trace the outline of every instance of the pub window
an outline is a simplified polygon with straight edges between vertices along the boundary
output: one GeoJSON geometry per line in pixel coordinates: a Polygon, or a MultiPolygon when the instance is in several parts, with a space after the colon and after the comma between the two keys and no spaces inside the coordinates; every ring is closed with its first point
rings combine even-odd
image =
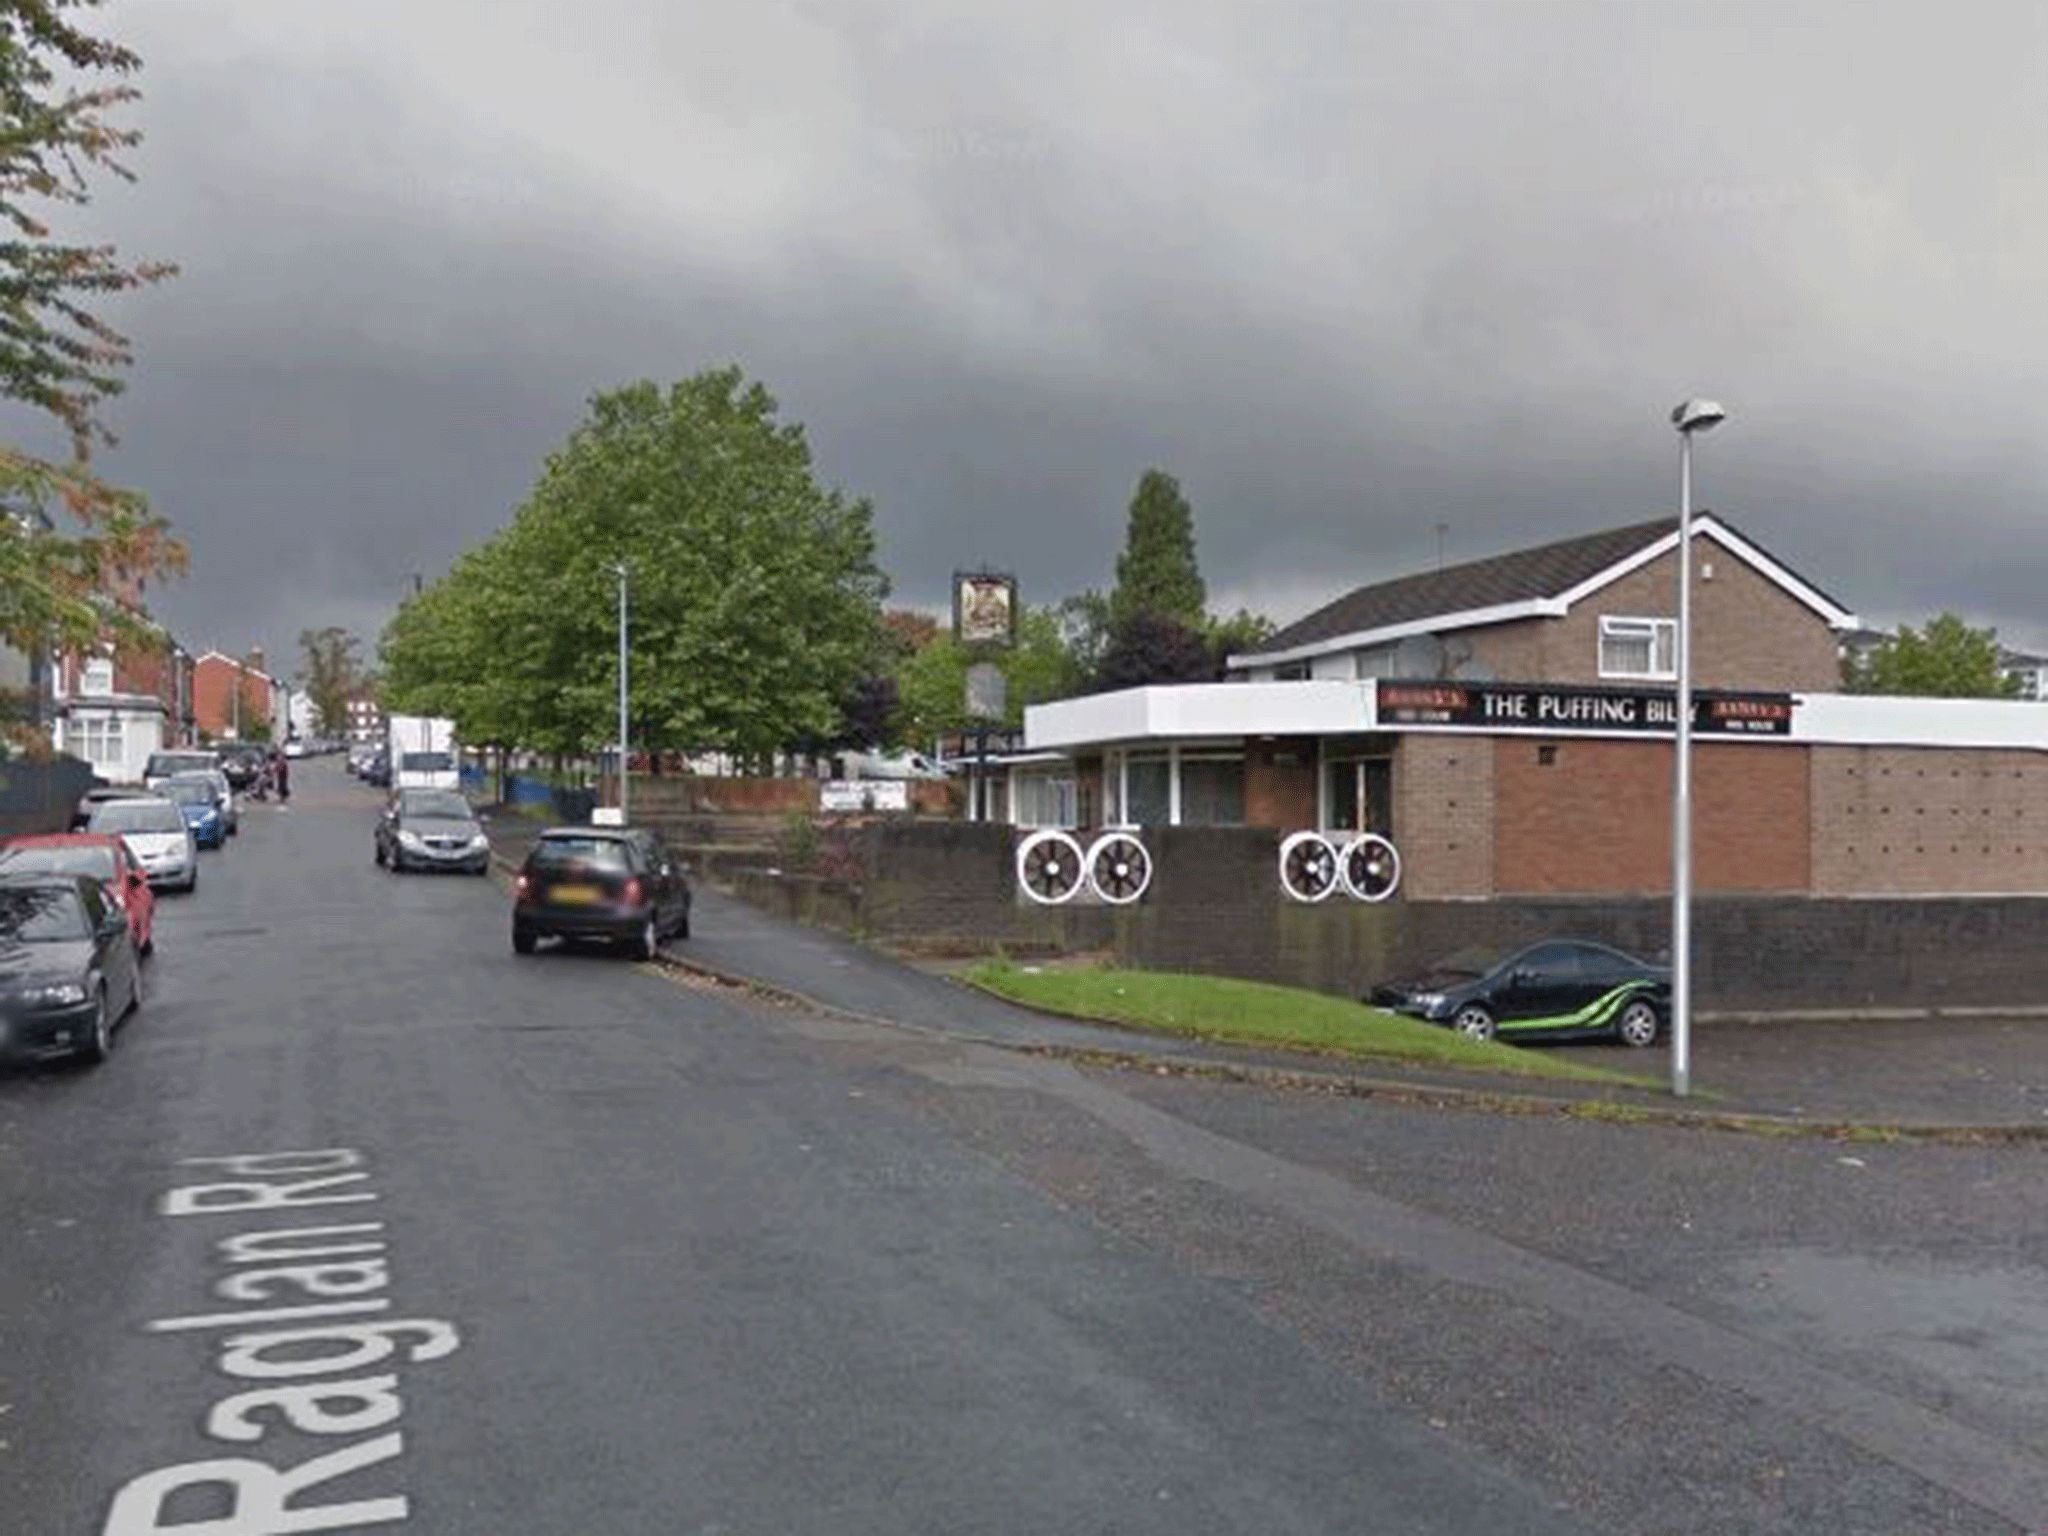
{"type": "Polygon", "coordinates": [[[1183,753],[1180,762],[1181,784],[1180,820],[1182,825],[1243,826],[1245,818],[1245,779],[1244,762],[1241,755],[1198,756],[1183,753]]]}
{"type": "Polygon", "coordinates": [[[1599,653],[1599,673],[1602,678],[1641,679],[1670,679],[1676,676],[1676,621],[1669,619],[1602,616],[1600,620],[1599,653]]]}
{"type": "Polygon", "coordinates": [[[1310,676],[1310,665],[1306,660],[1278,665],[1274,670],[1273,676],[1275,681],[1295,681],[1308,680],[1310,676]]]}

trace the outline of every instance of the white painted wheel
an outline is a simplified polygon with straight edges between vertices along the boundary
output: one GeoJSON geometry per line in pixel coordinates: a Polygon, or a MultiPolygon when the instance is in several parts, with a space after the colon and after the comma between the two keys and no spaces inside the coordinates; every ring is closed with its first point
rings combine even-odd
{"type": "Polygon", "coordinates": [[[1086,859],[1078,842],[1066,832],[1058,829],[1045,829],[1031,833],[1019,844],[1016,856],[1017,881],[1028,898],[1041,904],[1055,905],[1067,902],[1079,891],[1084,881],[1086,859]]]}
{"type": "Polygon", "coordinates": [[[1281,844],[1279,856],[1279,879],[1284,892],[1297,902],[1316,903],[1326,899],[1339,885],[1337,852],[1328,839],[1316,831],[1301,831],[1289,835],[1281,844]]]}
{"type": "Polygon", "coordinates": [[[1391,841],[1374,834],[1366,834],[1351,841],[1344,849],[1339,861],[1339,872],[1345,888],[1354,899],[1367,902],[1379,902],[1391,896],[1399,884],[1401,869],[1398,853],[1391,841]]]}
{"type": "Polygon", "coordinates": [[[1127,832],[1107,832],[1097,839],[1088,852],[1086,866],[1089,883],[1103,901],[1118,905],[1134,903],[1145,893],[1152,876],[1152,862],[1149,854],[1137,837],[1127,832]]]}
{"type": "Polygon", "coordinates": [[[1654,1005],[1641,998],[1629,1001],[1621,1011],[1617,1020],[1616,1033],[1623,1042],[1632,1048],[1647,1048],[1656,1042],[1660,1029],[1660,1020],[1654,1005]]]}

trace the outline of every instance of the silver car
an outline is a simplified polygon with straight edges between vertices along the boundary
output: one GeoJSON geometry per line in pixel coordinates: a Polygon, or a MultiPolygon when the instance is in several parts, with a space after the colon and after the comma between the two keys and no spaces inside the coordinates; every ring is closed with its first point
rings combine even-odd
{"type": "Polygon", "coordinates": [[[153,886],[195,892],[199,874],[199,851],[182,809],[173,801],[160,795],[102,802],[94,810],[87,831],[121,835],[153,886]]]}
{"type": "Polygon", "coordinates": [[[445,869],[488,875],[492,849],[481,819],[460,793],[449,789],[411,787],[397,790],[379,821],[376,831],[376,863],[398,873],[408,869],[445,869]]]}

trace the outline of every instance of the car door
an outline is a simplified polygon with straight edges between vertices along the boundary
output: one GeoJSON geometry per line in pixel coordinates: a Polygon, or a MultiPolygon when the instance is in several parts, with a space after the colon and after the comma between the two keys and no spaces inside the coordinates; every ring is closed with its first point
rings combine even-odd
{"type": "Polygon", "coordinates": [[[110,1006],[119,1014],[130,1001],[140,999],[135,949],[126,914],[112,899],[105,885],[95,878],[80,882],[80,895],[88,922],[92,929],[95,966],[105,985],[110,1006]]]}
{"type": "Polygon", "coordinates": [[[1510,962],[1496,1017],[1501,1031],[1536,1031],[1556,1027],[1576,1011],[1578,1004],[1574,1001],[1585,985],[1575,946],[1563,943],[1547,943],[1534,946],[1510,962]]]}
{"type": "Polygon", "coordinates": [[[645,850],[657,894],[659,921],[664,932],[672,931],[681,922],[680,885],[671,851],[658,833],[649,833],[645,850]]]}

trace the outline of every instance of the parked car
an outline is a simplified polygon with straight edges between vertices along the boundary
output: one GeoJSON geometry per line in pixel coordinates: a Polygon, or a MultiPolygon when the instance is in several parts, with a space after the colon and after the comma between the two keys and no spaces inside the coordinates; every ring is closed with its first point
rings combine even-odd
{"type": "Polygon", "coordinates": [[[97,806],[108,801],[134,798],[151,793],[139,785],[114,785],[98,784],[86,790],[74,808],[70,822],[70,830],[76,832],[86,829],[97,806]]]}
{"type": "Polygon", "coordinates": [[[0,842],[0,876],[31,873],[88,876],[108,886],[127,916],[138,954],[147,957],[154,952],[153,932],[154,896],[145,872],[123,839],[116,835],[71,833],[19,836],[0,842]]]}
{"type": "Polygon", "coordinates": [[[1384,982],[1371,990],[1367,999],[1377,1006],[1444,1025],[1476,1039],[1608,1035],[1640,1048],[1653,1044],[1666,1024],[1670,1007],[1670,971],[1610,947],[1581,940],[1553,939],[1506,952],[1481,949],[1461,951],[1418,975],[1384,982]]]}
{"type": "Polygon", "coordinates": [[[216,769],[203,772],[192,772],[175,775],[160,785],[157,792],[165,793],[179,783],[200,782],[206,785],[220,814],[224,831],[227,836],[237,835],[239,828],[238,799],[223,769],[216,769]]]}
{"type": "Polygon", "coordinates": [[[409,869],[450,869],[485,876],[490,868],[491,848],[482,820],[459,793],[450,790],[405,788],[396,792],[380,817],[375,832],[375,860],[378,865],[399,873],[409,869]]]}
{"type": "Polygon", "coordinates": [[[181,806],[162,796],[155,796],[107,801],[96,807],[88,831],[121,836],[144,869],[152,887],[196,891],[199,875],[198,847],[181,806]]]}
{"type": "Polygon", "coordinates": [[[164,781],[176,775],[214,770],[221,766],[220,755],[212,749],[160,751],[151,755],[146,764],[144,774],[144,788],[155,790],[164,781]]]}
{"type": "Polygon", "coordinates": [[[0,1052],[20,1060],[74,1054],[94,1062],[104,1061],[112,1051],[115,1027],[140,1004],[140,965],[128,918],[95,877],[46,873],[0,876],[0,1052]]]}
{"type": "Polygon", "coordinates": [[[159,790],[160,794],[177,805],[183,813],[196,845],[202,849],[219,849],[225,846],[227,831],[212,785],[207,779],[197,776],[181,776],[166,780],[159,790]]]}
{"type": "Polygon", "coordinates": [[[653,959],[664,936],[689,937],[692,894],[684,869],[656,832],[643,828],[569,827],[545,830],[531,848],[516,881],[511,941],[516,954],[532,954],[538,939],[600,940],[623,946],[641,959],[653,959]]]}
{"type": "Polygon", "coordinates": [[[391,761],[388,751],[379,748],[367,761],[363,774],[365,782],[377,787],[389,787],[392,779],[391,761]]]}

